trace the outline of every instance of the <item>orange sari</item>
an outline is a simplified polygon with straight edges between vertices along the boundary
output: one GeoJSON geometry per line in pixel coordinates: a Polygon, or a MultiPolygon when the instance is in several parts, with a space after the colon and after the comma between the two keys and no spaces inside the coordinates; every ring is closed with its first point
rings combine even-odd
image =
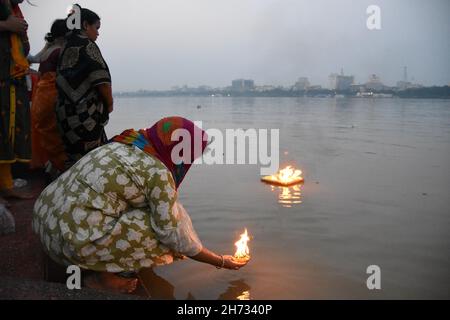
{"type": "MultiPolygon", "coordinates": [[[[11,78],[20,78],[28,74],[29,66],[28,61],[26,57],[27,53],[24,47],[23,40],[19,35],[15,33],[11,33],[10,39],[11,43],[11,53],[12,59],[10,72],[11,78]]],[[[11,10],[13,15],[19,18],[23,19],[24,17],[18,5],[15,5],[11,10]]]]}
{"type": "Polygon", "coordinates": [[[61,171],[64,171],[64,164],[67,157],[66,156],[60,134],[56,125],[56,118],[55,109],[57,97],[57,90],[55,84],[56,76],[56,72],[46,72],[41,77],[38,82],[36,91],[33,96],[31,112],[32,126],[32,152],[33,156],[32,167],[43,167],[46,161],[50,161],[54,167],[61,171]]]}

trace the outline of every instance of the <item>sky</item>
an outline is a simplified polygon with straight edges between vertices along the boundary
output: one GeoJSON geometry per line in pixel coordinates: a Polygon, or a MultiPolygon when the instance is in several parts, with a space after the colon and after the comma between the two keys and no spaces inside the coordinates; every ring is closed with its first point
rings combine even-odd
{"type": "MultiPolygon", "coordinates": [[[[223,87],[231,85],[231,81],[238,78],[253,79],[256,85],[292,85],[300,77],[308,77],[311,84],[327,86],[329,74],[343,69],[345,74],[354,75],[356,83],[365,83],[371,74],[377,74],[385,85],[393,85],[403,78],[403,66],[408,66],[408,80],[426,85],[450,85],[450,18],[450,0],[163,0],[79,0],[80,5],[96,12],[101,18],[100,36],[97,42],[111,70],[114,91],[163,90],[185,85],[192,87],[207,85],[214,87],[223,87]],[[380,6],[381,30],[369,30],[365,24],[369,16],[365,11],[370,4],[380,6]]],[[[38,52],[44,45],[44,38],[54,19],[65,17],[68,7],[75,1],[57,0],[30,0],[36,7],[23,3],[21,7],[29,26],[29,35],[32,53],[38,52]]]]}

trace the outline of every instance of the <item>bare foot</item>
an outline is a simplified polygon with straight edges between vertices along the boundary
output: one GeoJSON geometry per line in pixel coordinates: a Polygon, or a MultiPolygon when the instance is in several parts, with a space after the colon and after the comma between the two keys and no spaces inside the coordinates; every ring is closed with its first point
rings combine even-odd
{"type": "Polygon", "coordinates": [[[132,293],[136,289],[138,282],[138,278],[124,278],[116,275],[112,273],[104,272],[98,272],[86,276],[84,280],[84,285],[89,288],[107,291],[118,293],[132,293]]]}
{"type": "Polygon", "coordinates": [[[26,193],[19,192],[13,189],[2,190],[2,196],[5,198],[19,199],[26,200],[33,199],[34,197],[33,195],[26,193]]]}

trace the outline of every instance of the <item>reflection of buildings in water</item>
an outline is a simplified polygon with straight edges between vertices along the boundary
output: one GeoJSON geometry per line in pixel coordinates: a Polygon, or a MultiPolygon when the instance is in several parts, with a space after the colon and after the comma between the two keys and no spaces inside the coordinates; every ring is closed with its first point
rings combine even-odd
{"type": "Polygon", "coordinates": [[[302,203],[301,198],[301,186],[299,185],[293,185],[295,186],[287,187],[279,187],[271,186],[271,190],[273,191],[278,190],[279,192],[278,199],[278,203],[284,207],[288,207],[289,208],[295,205],[302,203]]]}

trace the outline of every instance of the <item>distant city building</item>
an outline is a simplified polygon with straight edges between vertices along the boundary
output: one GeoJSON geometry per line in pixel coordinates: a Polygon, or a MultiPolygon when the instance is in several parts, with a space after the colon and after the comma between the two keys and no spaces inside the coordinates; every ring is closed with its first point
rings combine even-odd
{"type": "Polygon", "coordinates": [[[397,88],[401,90],[409,89],[422,88],[423,86],[424,85],[410,82],[398,81],[396,85],[397,88]]]}
{"type": "Polygon", "coordinates": [[[354,76],[348,76],[344,75],[342,68],[341,70],[341,74],[334,73],[330,74],[329,79],[329,87],[331,90],[342,91],[350,90],[352,84],[353,84],[354,80],[354,76]]]}
{"type": "Polygon", "coordinates": [[[239,79],[235,79],[237,80],[233,80],[232,83],[231,89],[234,91],[244,92],[245,91],[250,91],[254,89],[255,85],[253,80],[239,79]]]}
{"type": "Polygon", "coordinates": [[[310,87],[310,83],[307,77],[300,77],[294,85],[294,89],[296,90],[300,90],[302,91],[306,90],[310,87]]]}
{"type": "MultiPolygon", "coordinates": [[[[396,85],[398,89],[402,90],[416,88],[420,88],[424,86],[420,84],[416,84],[408,80],[408,76],[407,67],[405,66],[403,70],[403,78],[400,82],[399,80],[396,85]]],[[[414,80],[413,77],[412,80],[414,80]]]]}
{"type": "Polygon", "coordinates": [[[352,84],[350,87],[350,91],[355,93],[360,92],[364,92],[366,88],[364,84],[352,84]]]}
{"type": "Polygon", "coordinates": [[[396,88],[403,90],[409,88],[412,84],[412,83],[408,81],[407,70],[407,66],[404,66],[403,69],[403,78],[402,80],[397,82],[396,86],[398,87],[396,88]]]}
{"type": "Polygon", "coordinates": [[[182,85],[184,86],[179,87],[181,86],[175,86],[171,88],[176,92],[185,93],[186,93],[190,90],[188,86],[186,85],[182,85]]]}
{"type": "Polygon", "coordinates": [[[397,88],[403,90],[411,87],[412,85],[412,83],[411,82],[403,81],[398,81],[396,84],[397,88]]]}
{"type": "Polygon", "coordinates": [[[199,90],[197,91],[206,92],[213,90],[214,89],[210,86],[204,85],[199,86],[197,89],[199,90]]]}
{"type": "Polygon", "coordinates": [[[383,90],[385,86],[383,84],[381,81],[381,79],[375,74],[371,74],[368,81],[365,85],[365,87],[367,90],[371,90],[378,91],[383,90]]]}
{"type": "Polygon", "coordinates": [[[272,85],[265,85],[261,86],[258,86],[254,87],[254,91],[259,92],[264,92],[274,90],[276,89],[276,87],[272,85]]]}

